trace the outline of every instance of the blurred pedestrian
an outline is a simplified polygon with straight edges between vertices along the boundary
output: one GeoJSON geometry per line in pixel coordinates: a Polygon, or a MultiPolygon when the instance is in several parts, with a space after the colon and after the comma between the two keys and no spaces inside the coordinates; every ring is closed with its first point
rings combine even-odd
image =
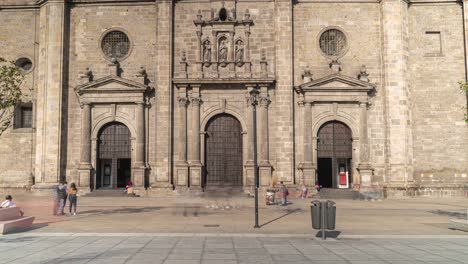
{"type": "Polygon", "coordinates": [[[284,206],[286,206],[288,204],[287,201],[287,197],[289,194],[289,192],[287,188],[284,184],[283,181],[280,181],[280,185],[279,190],[282,201],[281,205],[284,206]]]}
{"type": "Polygon", "coordinates": [[[70,215],[76,215],[77,199],[77,193],[78,191],[76,187],[75,183],[71,183],[70,188],[68,192],[69,206],[69,211],[70,215]]]}
{"type": "Polygon", "coordinates": [[[308,194],[308,188],[303,184],[302,183],[300,197],[302,199],[306,199],[308,194]]]}
{"type": "MultiPolygon", "coordinates": [[[[0,208],[5,208],[16,207],[16,205],[13,201],[13,199],[11,195],[6,195],[5,200],[6,201],[4,201],[0,204],[0,208]]],[[[23,214],[24,214],[22,210],[20,210],[20,215],[23,216],[23,214]]]]}
{"type": "Polygon", "coordinates": [[[57,190],[59,202],[59,206],[58,210],[57,215],[64,215],[64,209],[66,205],[67,195],[68,197],[67,186],[67,182],[63,180],[58,186],[58,192],[57,190]]]}

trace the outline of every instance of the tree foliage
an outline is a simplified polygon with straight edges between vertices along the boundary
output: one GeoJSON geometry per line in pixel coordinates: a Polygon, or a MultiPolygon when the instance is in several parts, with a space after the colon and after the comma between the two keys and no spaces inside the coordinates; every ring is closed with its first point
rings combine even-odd
{"type": "Polygon", "coordinates": [[[11,125],[14,113],[14,107],[21,102],[22,95],[21,86],[24,79],[24,76],[18,67],[16,67],[14,63],[6,61],[4,58],[0,57],[0,135],[11,125]]]}
{"type": "MultiPolygon", "coordinates": [[[[467,105],[468,103],[468,82],[460,82],[460,88],[461,92],[465,95],[467,100],[467,105]]],[[[468,108],[464,108],[465,112],[465,114],[464,118],[466,123],[468,123],[468,108]]]]}

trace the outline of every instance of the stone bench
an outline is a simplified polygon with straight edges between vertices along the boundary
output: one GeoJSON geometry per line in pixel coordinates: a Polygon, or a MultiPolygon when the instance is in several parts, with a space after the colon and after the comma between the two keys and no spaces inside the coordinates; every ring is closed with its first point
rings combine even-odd
{"type": "Polygon", "coordinates": [[[463,231],[468,232],[468,220],[456,219],[450,219],[449,226],[449,228],[463,231]]]}
{"type": "Polygon", "coordinates": [[[18,207],[12,207],[8,208],[0,208],[0,234],[4,234],[18,229],[26,228],[31,226],[34,220],[34,217],[30,216],[21,216],[20,213],[20,208],[18,207]]]}

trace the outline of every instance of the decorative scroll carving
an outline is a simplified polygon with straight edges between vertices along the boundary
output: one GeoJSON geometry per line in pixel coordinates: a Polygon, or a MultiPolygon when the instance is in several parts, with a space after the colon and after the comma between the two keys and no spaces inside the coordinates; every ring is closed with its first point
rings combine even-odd
{"type": "Polygon", "coordinates": [[[187,106],[189,101],[187,97],[185,96],[179,96],[178,98],[179,106],[181,107],[185,107],[187,106]]]}
{"type": "Polygon", "coordinates": [[[202,101],[200,97],[196,96],[192,96],[191,98],[190,96],[190,100],[193,106],[200,106],[200,105],[202,101]]]}

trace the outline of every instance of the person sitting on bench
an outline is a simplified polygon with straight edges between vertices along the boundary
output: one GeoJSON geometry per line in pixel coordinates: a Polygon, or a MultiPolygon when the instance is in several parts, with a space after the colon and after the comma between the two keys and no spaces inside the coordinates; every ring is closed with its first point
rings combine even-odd
{"type": "MultiPolygon", "coordinates": [[[[5,199],[7,199],[0,204],[0,208],[5,208],[16,207],[16,205],[13,201],[13,199],[11,195],[6,195],[5,199]]],[[[20,215],[23,216],[24,214],[24,212],[20,210],[20,215]]]]}

